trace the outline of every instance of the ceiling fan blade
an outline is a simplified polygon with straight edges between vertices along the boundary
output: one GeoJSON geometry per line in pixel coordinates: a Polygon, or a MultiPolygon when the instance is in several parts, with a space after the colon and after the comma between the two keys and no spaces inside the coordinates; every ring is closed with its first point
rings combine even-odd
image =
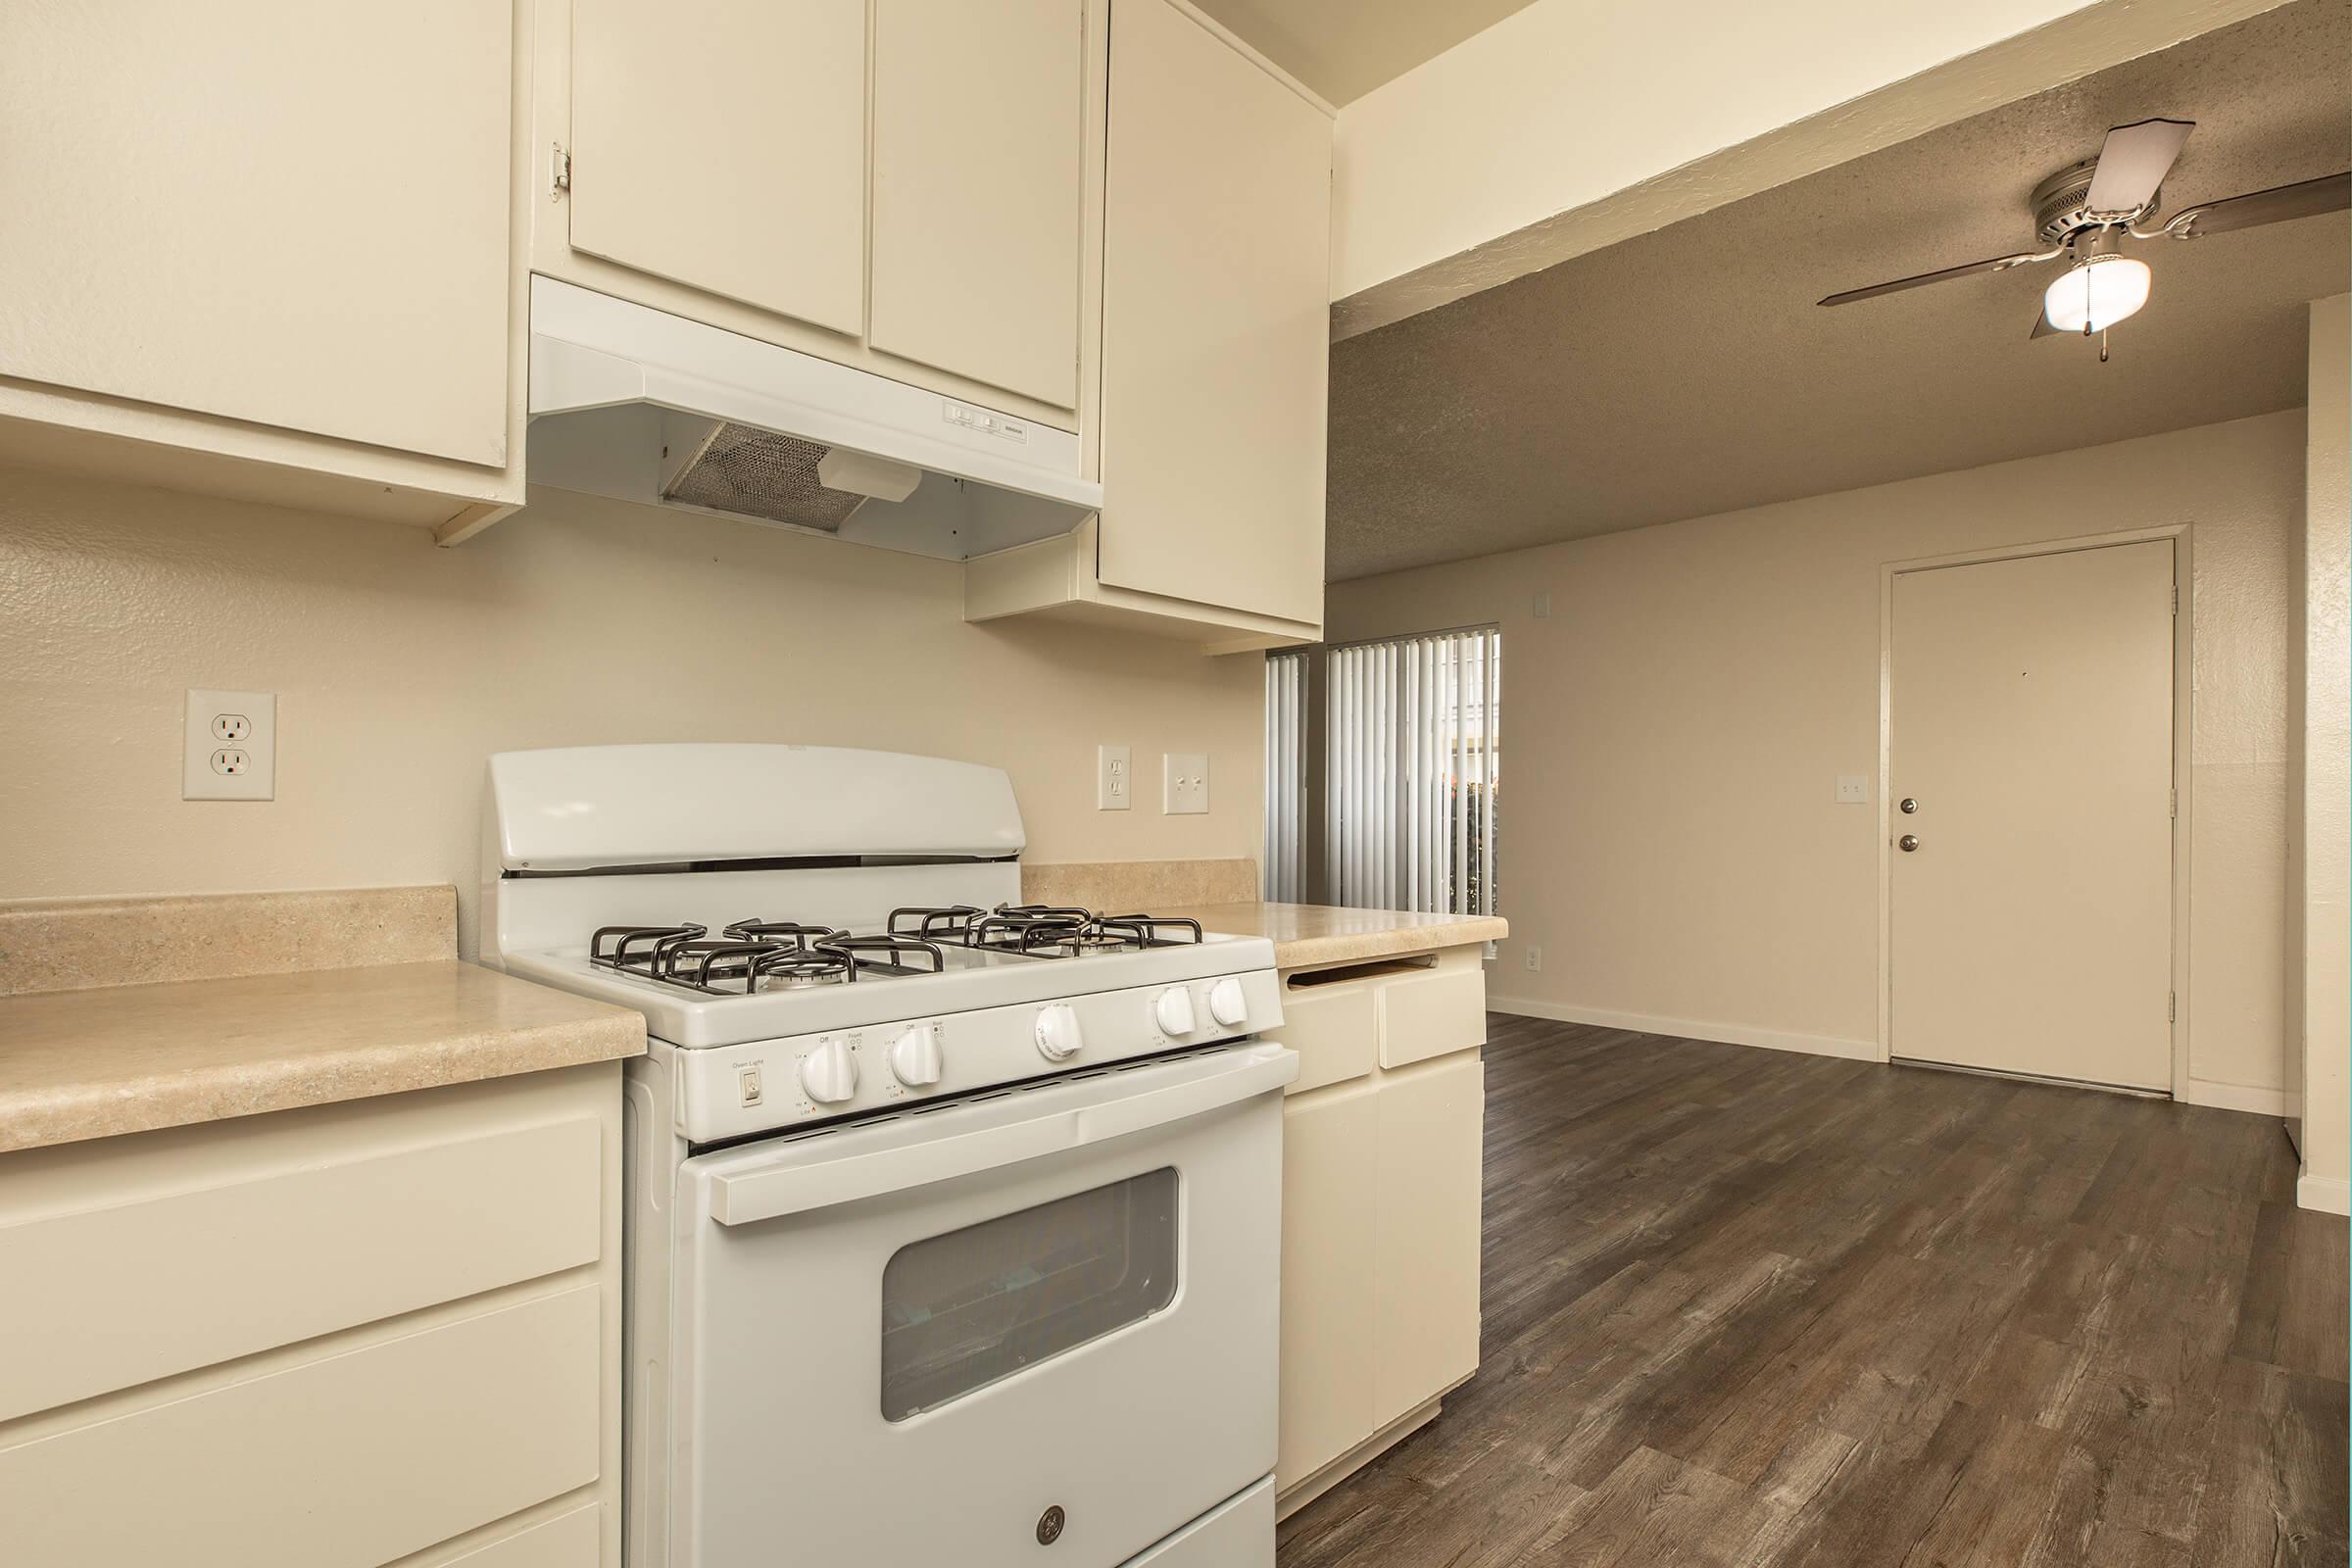
{"type": "Polygon", "coordinates": [[[2168,224],[2166,230],[2180,238],[2191,238],[2337,211],[2352,206],[2352,171],[2187,208],[2168,224]]]}
{"type": "Polygon", "coordinates": [[[1821,299],[1818,304],[1825,307],[1842,305],[1957,278],[2004,270],[2012,268],[2055,259],[2062,252],[2054,250],[2046,253],[2027,253],[1986,260],[1835,294],[1821,299]]]}
{"type": "Polygon", "coordinates": [[[2112,128],[2107,135],[2082,205],[2089,211],[2102,214],[2135,213],[2155,196],[2195,122],[2156,119],[2112,128]]]}

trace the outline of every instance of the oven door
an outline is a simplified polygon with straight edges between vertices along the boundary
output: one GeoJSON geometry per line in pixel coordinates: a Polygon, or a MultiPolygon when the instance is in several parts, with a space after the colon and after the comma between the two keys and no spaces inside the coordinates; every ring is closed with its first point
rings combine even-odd
{"type": "Polygon", "coordinates": [[[908,1114],[690,1157],[679,1173],[672,1465],[674,1562],[706,1568],[1037,1564],[1110,1568],[1249,1488],[1274,1466],[1282,1086],[1296,1075],[1296,1055],[1275,1045],[1247,1042],[1158,1061],[1124,1065],[908,1114]]]}

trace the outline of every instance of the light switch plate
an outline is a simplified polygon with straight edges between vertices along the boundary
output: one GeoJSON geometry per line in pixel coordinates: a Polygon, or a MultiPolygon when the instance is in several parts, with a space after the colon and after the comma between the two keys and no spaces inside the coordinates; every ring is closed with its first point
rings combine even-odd
{"type": "Polygon", "coordinates": [[[274,797],[275,697],[273,693],[192,689],[187,691],[183,743],[183,800],[273,801],[274,797]]]}
{"type": "Polygon", "coordinates": [[[1130,746],[1104,744],[1098,747],[1098,809],[1102,810],[1127,810],[1132,807],[1133,787],[1130,746]]]}
{"type": "Polygon", "coordinates": [[[1551,597],[1547,590],[1534,594],[1532,606],[1532,614],[1534,618],[1548,618],[1551,608],[1551,597]]]}
{"type": "Polygon", "coordinates": [[[1866,775],[1838,775],[1836,780],[1835,799],[1838,804],[1868,804],[1869,798],[1868,781],[1866,775]]]}
{"type": "Polygon", "coordinates": [[[1163,754],[1163,814],[1202,814],[1208,811],[1208,760],[1206,754],[1163,754]]]}

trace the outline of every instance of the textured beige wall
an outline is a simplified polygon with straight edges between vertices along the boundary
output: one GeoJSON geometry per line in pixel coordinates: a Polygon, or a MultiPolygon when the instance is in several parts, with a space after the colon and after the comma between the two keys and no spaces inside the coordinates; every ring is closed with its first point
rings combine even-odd
{"type": "Polygon", "coordinates": [[[1012,775],[1036,862],[1255,857],[1260,829],[1262,660],[1206,658],[1178,644],[1099,630],[960,620],[960,566],[745,524],[554,493],[464,548],[443,552],[416,529],[0,469],[0,710],[12,739],[13,765],[0,773],[0,897],[301,888],[454,881],[462,891],[461,945],[471,953],[483,760],[495,750],[597,743],[726,739],[859,746],[944,755],[1004,766],[1012,775]],[[275,690],[279,729],[275,803],[185,803],[177,799],[185,687],[275,690]],[[1163,750],[1209,753],[1212,810],[1201,816],[1163,817],[1151,787],[1126,813],[1094,809],[1095,746],[1130,744],[1140,778],[1153,778],[1163,750]]]}
{"type": "Polygon", "coordinates": [[[1497,995],[1592,1012],[1638,1015],[1738,1038],[1862,1054],[1875,1050],[1878,948],[1877,808],[1834,804],[1836,774],[1878,774],[1880,565],[1890,561],[2174,521],[2193,523],[2196,695],[2193,758],[2191,1074],[2217,1083],[2276,1092],[2283,1081],[2281,997],[2288,548],[2302,494],[2303,416],[2297,411],[1334,586],[1327,618],[1333,640],[1498,619],[1504,629],[1504,759],[1498,893],[1512,929],[1490,983],[1497,995]],[[1522,966],[1528,945],[1544,950],[1540,974],[1522,966]],[[1549,593],[1549,618],[1532,618],[1536,594],[1549,593]]]}
{"type": "Polygon", "coordinates": [[[2347,814],[2352,787],[2352,294],[2316,302],[2311,313],[2302,581],[2302,752],[2296,807],[2299,942],[2296,975],[2302,1037],[2301,1084],[2303,1202],[2345,1212],[2352,1200],[2352,851],[2347,814]]]}

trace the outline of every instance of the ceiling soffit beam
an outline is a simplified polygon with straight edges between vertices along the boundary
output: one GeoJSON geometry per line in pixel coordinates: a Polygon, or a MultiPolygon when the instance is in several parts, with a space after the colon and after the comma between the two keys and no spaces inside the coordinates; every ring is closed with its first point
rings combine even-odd
{"type": "Polygon", "coordinates": [[[1950,47],[1949,18],[1966,18],[1986,32],[2064,8],[2070,0],[2011,0],[1976,8],[1827,0],[1724,11],[1699,0],[1623,9],[1615,60],[1563,42],[1594,31],[1592,0],[1540,1],[1340,111],[1335,161],[1333,340],[1349,338],[2274,9],[2284,0],[2095,0],[1915,71],[1922,52],[1950,47]],[[1849,88],[1874,69],[1911,73],[1855,95],[1849,88]],[[1642,166],[1712,141],[1724,143],[1665,169],[1642,166]],[[1705,14],[1770,20],[1769,26],[1704,24],[1705,14]],[[1731,107],[1711,123],[1688,107],[1712,97],[1731,107]],[[1925,17],[1945,18],[1943,37],[1922,45],[1925,17]],[[1530,222],[1518,220],[1562,198],[1573,204],[1530,222]],[[1555,69],[1528,72],[1527,60],[1555,62],[1555,69]],[[1519,226],[1461,243],[1506,221],[1519,226]],[[1513,75],[1533,91],[1509,92],[1513,75]]]}

